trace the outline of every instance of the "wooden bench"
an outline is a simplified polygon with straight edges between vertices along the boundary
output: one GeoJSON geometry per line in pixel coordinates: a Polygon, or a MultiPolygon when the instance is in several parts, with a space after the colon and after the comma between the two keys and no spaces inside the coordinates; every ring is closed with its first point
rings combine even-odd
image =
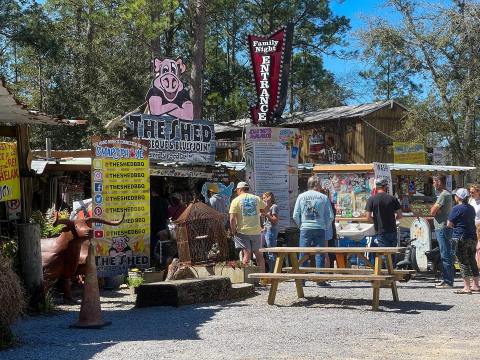
{"type": "MultiPolygon", "coordinates": [[[[300,267],[297,272],[306,273],[313,273],[317,272],[322,273],[348,274],[374,274],[374,268],[324,268],[304,267],[300,267]]],[[[416,270],[393,270],[393,274],[397,281],[407,281],[416,275],[416,270]]],[[[281,269],[285,272],[291,272],[293,268],[291,267],[285,267],[281,269]]],[[[380,271],[383,274],[388,274],[388,270],[384,269],[380,271]]]]}

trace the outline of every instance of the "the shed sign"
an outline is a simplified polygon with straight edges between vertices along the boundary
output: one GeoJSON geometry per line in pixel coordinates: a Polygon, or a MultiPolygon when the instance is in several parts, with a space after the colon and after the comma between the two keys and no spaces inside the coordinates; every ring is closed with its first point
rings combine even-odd
{"type": "Polygon", "coordinates": [[[215,160],[215,152],[216,144],[215,139],[214,126],[212,122],[204,120],[184,120],[168,116],[160,116],[141,114],[134,114],[129,116],[125,119],[126,125],[129,130],[129,135],[133,137],[148,141],[149,145],[149,153],[150,159],[165,162],[182,162],[192,164],[213,164],[215,160]]]}

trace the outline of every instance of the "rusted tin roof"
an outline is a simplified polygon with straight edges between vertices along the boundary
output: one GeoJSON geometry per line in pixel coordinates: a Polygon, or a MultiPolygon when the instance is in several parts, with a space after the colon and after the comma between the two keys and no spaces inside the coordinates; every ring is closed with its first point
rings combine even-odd
{"type": "Polygon", "coordinates": [[[20,125],[24,124],[33,125],[79,125],[86,124],[87,120],[70,120],[57,116],[57,117],[48,115],[34,110],[28,109],[26,105],[17,99],[14,95],[8,88],[6,84],[5,79],[0,77],[0,124],[20,125]]]}

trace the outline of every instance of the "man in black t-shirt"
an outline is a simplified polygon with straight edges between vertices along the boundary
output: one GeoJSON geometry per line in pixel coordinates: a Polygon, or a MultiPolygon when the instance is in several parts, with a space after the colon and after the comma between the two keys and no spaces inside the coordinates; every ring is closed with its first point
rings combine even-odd
{"type": "Polygon", "coordinates": [[[365,210],[366,210],[369,221],[373,220],[379,247],[393,247],[397,246],[397,231],[396,220],[399,220],[402,216],[401,208],[398,200],[394,197],[386,192],[386,190],[388,183],[386,179],[378,179],[376,182],[376,195],[368,199],[365,210]]]}

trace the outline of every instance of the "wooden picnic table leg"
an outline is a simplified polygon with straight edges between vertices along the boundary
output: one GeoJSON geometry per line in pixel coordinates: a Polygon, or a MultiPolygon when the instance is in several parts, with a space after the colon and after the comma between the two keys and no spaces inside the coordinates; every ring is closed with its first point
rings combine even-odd
{"type": "MultiPolygon", "coordinates": [[[[290,260],[292,264],[292,273],[300,273],[299,268],[298,261],[296,253],[290,253],[289,256],[290,260]]],[[[296,279],[295,281],[297,293],[298,298],[302,298],[304,297],[303,284],[302,280],[300,279],[296,279]]]]}
{"type": "MultiPolygon", "coordinates": [[[[268,302],[269,306],[274,304],[279,281],[274,279],[271,279],[271,285],[268,298],[268,302]]],[[[280,273],[282,272],[283,262],[285,255],[281,253],[276,257],[276,260],[274,268],[273,273],[280,273]]]]}
{"type": "Polygon", "coordinates": [[[395,280],[393,265],[392,254],[387,254],[387,267],[389,275],[393,275],[393,279],[391,283],[391,288],[394,302],[398,302],[399,300],[397,288],[396,283],[396,278],[395,280]]]}
{"type": "Polygon", "coordinates": [[[347,264],[346,258],[347,258],[346,254],[340,253],[335,253],[335,255],[338,269],[339,268],[346,268],[346,262],[347,264]]]}
{"type": "MultiPolygon", "coordinates": [[[[379,302],[380,282],[378,281],[372,281],[373,293],[372,311],[378,311],[379,307],[379,302]]],[[[377,275],[381,275],[381,267],[382,259],[381,255],[377,254],[375,255],[375,259],[374,274],[377,275]]]]}
{"type": "Polygon", "coordinates": [[[372,265],[369,259],[363,254],[359,254],[357,255],[365,261],[365,265],[371,268],[372,266],[372,265]]]}

